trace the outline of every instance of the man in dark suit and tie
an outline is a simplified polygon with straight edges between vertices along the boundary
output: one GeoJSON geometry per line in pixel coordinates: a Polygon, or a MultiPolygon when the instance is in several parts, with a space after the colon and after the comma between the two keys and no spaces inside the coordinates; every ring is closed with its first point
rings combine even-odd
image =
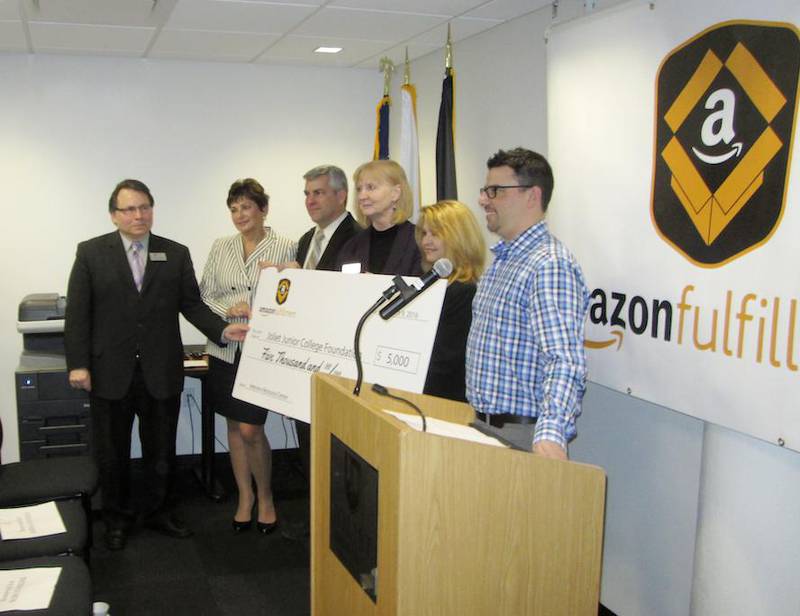
{"type": "MultiPolygon", "coordinates": [[[[346,176],[339,167],[332,165],[323,165],[311,169],[303,176],[306,182],[304,191],[306,209],[315,226],[305,233],[299,240],[296,261],[282,265],[284,267],[335,271],[338,253],[344,244],[362,229],[353,217],[346,209],[348,194],[348,184],[346,176]]],[[[301,459],[307,477],[310,477],[310,425],[300,421],[295,421],[301,459]]],[[[307,522],[284,528],[283,535],[291,539],[301,539],[308,536],[308,527],[307,522]]]]}
{"type": "Polygon", "coordinates": [[[175,443],[183,379],[183,351],[178,317],[180,313],[211,339],[223,341],[243,340],[248,326],[241,324],[227,324],[202,303],[188,248],[176,242],[151,234],[154,200],[147,186],[138,180],[125,180],[117,185],[108,201],[111,220],[118,230],[80,243],[69,280],[65,326],[66,359],[71,386],[90,392],[94,451],[100,472],[107,547],[121,550],[134,517],[128,502],[131,429],[137,415],[149,496],[143,513],[145,526],[173,537],[188,537],[192,532],[171,513],[169,499],[170,485],[175,463],[175,443]]]}
{"type": "Polygon", "coordinates": [[[338,253],[342,246],[361,229],[351,214],[346,211],[346,205],[348,194],[348,185],[346,176],[340,168],[332,165],[314,167],[303,176],[306,182],[304,193],[306,209],[315,226],[303,235],[299,241],[295,267],[301,267],[305,269],[334,270],[338,253]]]}

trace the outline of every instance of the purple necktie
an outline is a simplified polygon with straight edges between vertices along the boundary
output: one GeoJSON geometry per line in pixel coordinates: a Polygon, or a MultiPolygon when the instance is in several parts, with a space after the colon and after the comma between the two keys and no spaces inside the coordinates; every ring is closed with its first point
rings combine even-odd
{"type": "Polygon", "coordinates": [[[134,241],[131,246],[130,259],[130,264],[135,284],[138,291],[141,291],[144,274],[144,265],[142,261],[143,253],[143,247],[142,243],[138,241],[134,241]]]}

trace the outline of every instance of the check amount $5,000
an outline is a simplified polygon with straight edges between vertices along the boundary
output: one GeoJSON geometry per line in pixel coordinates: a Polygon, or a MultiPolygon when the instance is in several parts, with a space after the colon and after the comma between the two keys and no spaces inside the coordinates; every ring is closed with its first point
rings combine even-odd
{"type": "Polygon", "coordinates": [[[373,364],[378,367],[405,372],[411,374],[417,374],[420,357],[419,353],[383,346],[377,346],[375,353],[373,364]]]}

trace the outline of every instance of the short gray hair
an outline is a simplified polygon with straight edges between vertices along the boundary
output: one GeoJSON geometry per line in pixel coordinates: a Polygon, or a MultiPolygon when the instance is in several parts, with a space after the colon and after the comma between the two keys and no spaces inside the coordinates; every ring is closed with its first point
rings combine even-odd
{"type": "Polygon", "coordinates": [[[313,168],[303,175],[304,180],[309,181],[325,176],[329,176],[329,185],[334,191],[338,191],[342,190],[348,193],[348,183],[347,178],[342,169],[334,165],[322,165],[313,168]]]}

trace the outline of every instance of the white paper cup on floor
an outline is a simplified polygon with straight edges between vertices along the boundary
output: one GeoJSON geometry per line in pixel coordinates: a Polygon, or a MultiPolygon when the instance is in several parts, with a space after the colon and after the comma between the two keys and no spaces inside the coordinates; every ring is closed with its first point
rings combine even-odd
{"type": "Polygon", "coordinates": [[[110,606],[107,602],[98,601],[93,603],[93,613],[92,611],[93,616],[108,616],[109,612],[110,606]]]}

